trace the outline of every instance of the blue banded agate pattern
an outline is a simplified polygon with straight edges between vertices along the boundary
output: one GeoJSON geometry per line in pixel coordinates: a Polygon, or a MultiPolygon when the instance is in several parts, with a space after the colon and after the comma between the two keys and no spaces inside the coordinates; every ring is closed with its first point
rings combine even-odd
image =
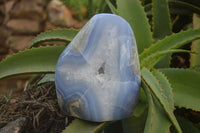
{"type": "Polygon", "coordinates": [[[140,70],[137,48],[132,30],[128,22],[119,16],[111,14],[97,14],[86,24],[62,53],[59,58],[56,68],[55,77],[59,107],[68,115],[87,120],[99,122],[123,119],[132,115],[138,101],[141,81],[140,70]]]}

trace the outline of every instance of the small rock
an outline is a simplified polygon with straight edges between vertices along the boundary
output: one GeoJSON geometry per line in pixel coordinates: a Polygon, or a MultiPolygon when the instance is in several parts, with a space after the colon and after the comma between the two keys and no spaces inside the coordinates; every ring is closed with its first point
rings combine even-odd
{"type": "Polygon", "coordinates": [[[22,19],[13,19],[9,21],[8,20],[7,27],[9,28],[15,32],[24,34],[27,33],[25,34],[38,33],[42,31],[40,30],[42,30],[40,26],[40,22],[32,20],[22,19]]]}
{"type": "Polygon", "coordinates": [[[15,98],[11,98],[13,99],[10,99],[10,103],[12,104],[17,102],[19,100],[15,98]]]}
{"type": "Polygon", "coordinates": [[[21,1],[16,4],[15,5],[12,10],[10,15],[12,19],[13,18],[27,18],[29,19],[43,21],[46,17],[46,13],[44,11],[43,7],[38,4],[37,3],[35,0],[23,0],[21,1]]]}
{"type": "Polygon", "coordinates": [[[7,1],[5,4],[5,12],[8,13],[11,11],[16,1],[14,0],[9,0],[11,1],[7,1]]]}
{"type": "Polygon", "coordinates": [[[11,48],[9,49],[11,49],[15,52],[21,51],[29,47],[30,46],[30,42],[33,40],[34,36],[10,36],[7,40],[7,46],[11,48]]]}
{"type": "Polygon", "coordinates": [[[58,0],[52,0],[49,4],[47,9],[48,11],[48,16],[51,23],[57,26],[70,27],[73,25],[74,20],[71,13],[68,8],[64,5],[63,4],[63,3],[58,0]]]}
{"type": "Polygon", "coordinates": [[[39,5],[45,7],[47,4],[49,0],[33,0],[39,5]]]}
{"type": "Polygon", "coordinates": [[[13,121],[12,121],[9,123],[4,127],[0,129],[0,133],[22,133],[23,128],[26,126],[26,118],[25,117],[21,117],[17,119],[13,121]]]}

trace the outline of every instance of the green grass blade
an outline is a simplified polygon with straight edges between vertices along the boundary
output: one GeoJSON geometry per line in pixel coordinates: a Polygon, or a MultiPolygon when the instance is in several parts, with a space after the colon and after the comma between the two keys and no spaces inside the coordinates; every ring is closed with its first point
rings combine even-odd
{"type": "Polygon", "coordinates": [[[196,30],[191,29],[191,30],[184,31],[174,34],[172,34],[172,35],[165,38],[159,41],[153,45],[150,46],[150,47],[140,54],[139,59],[140,57],[140,61],[147,57],[148,56],[156,52],[162,51],[164,50],[175,49],[184,45],[185,44],[186,44],[194,40],[196,40],[200,38],[200,29],[196,29],[196,30]]]}
{"type": "Polygon", "coordinates": [[[171,123],[167,116],[162,107],[159,103],[158,101],[152,93],[149,86],[148,85],[142,77],[142,86],[146,94],[149,104],[148,115],[145,126],[144,133],[151,133],[149,132],[156,133],[167,133],[169,132],[169,128],[171,125],[171,123]]]}
{"type": "Polygon", "coordinates": [[[105,0],[107,4],[112,12],[114,14],[118,15],[119,14],[117,10],[114,6],[110,1],[111,0],[105,0]]]}
{"type": "Polygon", "coordinates": [[[95,122],[91,122],[78,119],[76,119],[67,127],[66,128],[62,133],[80,133],[78,132],[85,133],[99,133],[100,130],[104,128],[104,127],[110,123],[110,122],[99,123],[95,122]]]}
{"type": "MultiPolygon", "coordinates": [[[[197,40],[193,42],[191,47],[191,51],[196,52],[199,54],[191,54],[190,57],[190,68],[200,67],[200,40],[197,40]]],[[[196,14],[194,14],[193,17],[193,25],[195,29],[199,29],[200,27],[200,17],[196,14]]]]}
{"type": "Polygon", "coordinates": [[[154,38],[159,39],[161,39],[168,35],[170,35],[172,32],[170,17],[167,1],[168,0],[152,0],[153,9],[152,7],[153,13],[153,34],[154,38]]]}
{"type": "Polygon", "coordinates": [[[175,104],[176,106],[188,108],[198,111],[200,111],[200,105],[199,107],[200,99],[200,90],[199,86],[200,78],[200,72],[188,69],[179,69],[171,68],[168,68],[164,69],[160,69],[160,71],[164,73],[167,77],[169,80],[169,81],[174,89],[173,89],[175,104]]]}
{"type": "MultiPolygon", "coordinates": [[[[180,127],[173,113],[173,109],[172,109],[170,104],[168,100],[163,94],[161,88],[161,87],[158,80],[156,80],[160,78],[158,77],[156,78],[148,69],[144,68],[143,68],[141,72],[142,76],[142,77],[149,87],[150,87],[151,91],[155,97],[159,102],[166,113],[173,124],[178,132],[182,132],[180,127]]],[[[167,80],[166,82],[168,82],[167,80]]]]}
{"type": "Polygon", "coordinates": [[[49,31],[48,31],[41,33],[34,38],[30,45],[30,47],[36,46],[37,44],[47,41],[63,41],[65,42],[72,41],[72,40],[79,31],[78,30],[70,29],[57,29],[49,31]]]}
{"type": "Polygon", "coordinates": [[[51,73],[55,71],[56,64],[59,57],[61,53],[64,49],[66,47],[62,46],[48,46],[46,47],[41,47],[29,49],[18,53],[11,56],[5,59],[1,62],[0,63],[0,79],[10,76],[15,75],[21,74],[36,73],[51,73]]]}
{"type": "Polygon", "coordinates": [[[117,0],[117,8],[120,16],[121,16],[129,22],[134,32],[137,44],[139,54],[140,53],[144,50],[144,49],[149,47],[153,40],[152,38],[152,34],[150,28],[150,24],[149,26],[148,20],[144,11],[144,9],[141,4],[140,0],[117,0]]]}

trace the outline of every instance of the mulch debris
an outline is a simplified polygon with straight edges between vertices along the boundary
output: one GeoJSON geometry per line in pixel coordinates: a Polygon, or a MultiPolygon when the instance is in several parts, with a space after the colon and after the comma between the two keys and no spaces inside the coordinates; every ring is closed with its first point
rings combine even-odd
{"type": "Polygon", "coordinates": [[[24,92],[21,97],[14,98],[10,99],[7,99],[3,97],[1,97],[0,102],[0,133],[13,133],[11,132],[20,133],[58,133],[62,132],[68,124],[70,120],[70,118],[63,114],[60,110],[57,102],[55,86],[54,82],[50,82],[39,86],[35,85],[30,87],[25,91],[24,92]]]}

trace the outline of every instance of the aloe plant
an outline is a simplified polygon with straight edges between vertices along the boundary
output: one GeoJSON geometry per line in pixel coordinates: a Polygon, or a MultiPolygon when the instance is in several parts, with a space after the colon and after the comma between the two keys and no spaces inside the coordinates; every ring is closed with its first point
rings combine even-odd
{"type": "MultiPolygon", "coordinates": [[[[191,54],[190,63],[190,68],[196,68],[194,69],[198,68],[196,69],[200,68],[200,62],[199,57],[200,59],[200,53],[197,52],[200,52],[200,41],[198,40],[193,42],[191,47],[191,51],[198,53],[194,55],[195,54],[191,54]]],[[[193,25],[195,29],[196,29],[200,28],[200,17],[196,14],[194,14],[193,17],[193,25]]]]}
{"type": "MultiPolygon", "coordinates": [[[[135,35],[138,48],[141,67],[142,83],[139,103],[132,117],[116,122],[94,123],[76,119],[62,132],[72,133],[80,131],[90,133],[97,133],[102,130],[106,133],[111,131],[108,127],[113,127],[116,123],[121,125],[120,127],[124,133],[139,132],[167,133],[170,132],[170,127],[173,127],[171,132],[185,132],[184,129],[191,128],[195,133],[200,131],[190,122],[174,115],[174,109],[177,107],[182,107],[196,111],[200,111],[200,91],[199,86],[200,76],[200,72],[196,70],[188,68],[187,69],[173,68],[169,68],[170,58],[170,54],[179,52],[190,53],[192,56],[192,64],[199,64],[199,63],[195,54],[199,51],[199,41],[194,43],[191,51],[179,48],[200,38],[200,29],[191,29],[174,33],[173,32],[173,22],[179,19],[180,6],[187,7],[183,13],[199,13],[199,5],[186,1],[182,1],[170,0],[169,2],[166,0],[153,0],[152,3],[146,0],[141,1],[139,0],[116,0],[116,6],[114,6],[111,1],[107,0],[106,1],[112,12],[121,16],[127,20],[131,25],[135,35]],[[195,7],[195,9],[191,9],[190,7],[195,7]],[[176,9],[172,7],[176,5],[176,9]],[[175,18],[172,17],[176,14],[175,18]],[[153,18],[149,17],[150,14],[153,18]],[[164,8],[160,8],[161,5],[164,8]]],[[[49,46],[32,48],[44,41],[63,41],[67,43],[71,41],[78,31],[74,30],[62,29],[64,30],[57,30],[49,31],[39,34],[32,42],[29,49],[13,55],[7,58],[0,63],[0,79],[15,75],[33,73],[43,73],[48,74],[39,83],[54,81],[53,74],[55,70],[56,63],[60,53],[64,50],[65,46],[49,46]]],[[[111,130],[116,133],[119,127],[111,130]]]]}

